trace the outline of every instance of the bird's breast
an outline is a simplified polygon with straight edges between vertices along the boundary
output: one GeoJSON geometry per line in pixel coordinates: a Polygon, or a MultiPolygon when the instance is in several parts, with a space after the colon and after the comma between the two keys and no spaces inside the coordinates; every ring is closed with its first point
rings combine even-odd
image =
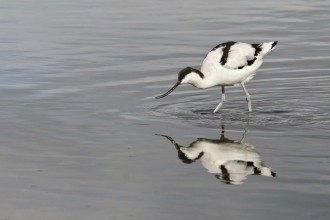
{"type": "Polygon", "coordinates": [[[255,74],[256,70],[261,66],[262,62],[262,60],[260,60],[253,65],[240,69],[228,69],[218,65],[218,68],[215,68],[204,74],[205,76],[199,83],[196,87],[201,88],[209,88],[215,86],[231,86],[243,82],[249,77],[254,74],[255,74]]]}

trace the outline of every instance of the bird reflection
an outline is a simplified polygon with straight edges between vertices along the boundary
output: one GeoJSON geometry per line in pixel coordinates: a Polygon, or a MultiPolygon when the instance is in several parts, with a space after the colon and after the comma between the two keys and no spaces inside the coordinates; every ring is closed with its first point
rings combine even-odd
{"type": "Polygon", "coordinates": [[[217,179],[226,184],[242,184],[248,175],[257,175],[273,177],[276,177],[276,172],[270,167],[265,166],[261,160],[261,155],[255,151],[255,147],[244,142],[248,129],[246,125],[242,140],[238,141],[228,139],[224,135],[225,130],[223,124],[220,139],[214,139],[199,138],[187,147],[177,144],[170,136],[156,134],[165,137],[173,143],[178,152],[178,157],[183,163],[190,164],[200,159],[202,164],[208,171],[208,172],[214,174],[217,179]]]}

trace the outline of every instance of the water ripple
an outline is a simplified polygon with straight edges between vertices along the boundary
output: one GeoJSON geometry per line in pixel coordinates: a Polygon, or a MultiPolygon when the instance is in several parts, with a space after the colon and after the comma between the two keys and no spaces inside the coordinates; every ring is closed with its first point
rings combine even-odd
{"type": "Polygon", "coordinates": [[[251,125],[260,125],[264,126],[271,125],[275,125],[296,126],[316,124],[320,125],[325,124],[329,124],[330,120],[330,113],[321,111],[318,107],[309,105],[299,108],[288,101],[283,101],[279,102],[275,100],[260,100],[253,102],[253,112],[249,114],[247,111],[247,104],[243,101],[238,101],[231,103],[226,103],[220,111],[216,114],[212,113],[217,103],[186,102],[175,102],[170,103],[166,102],[158,103],[149,103],[135,108],[136,112],[131,112],[123,113],[122,116],[131,118],[135,115],[134,119],[143,120],[159,120],[179,124],[188,124],[205,127],[218,127],[222,121],[234,125],[242,125],[248,117],[251,125]]]}

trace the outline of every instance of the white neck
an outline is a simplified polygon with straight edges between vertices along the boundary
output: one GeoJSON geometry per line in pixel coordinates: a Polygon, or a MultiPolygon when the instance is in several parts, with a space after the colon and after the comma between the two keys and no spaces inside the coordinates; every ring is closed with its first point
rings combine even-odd
{"type": "Polygon", "coordinates": [[[192,72],[187,75],[186,76],[181,82],[181,84],[190,84],[198,88],[208,88],[210,86],[210,82],[207,82],[210,80],[201,77],[200,75],[194,72],[192,72]]]}

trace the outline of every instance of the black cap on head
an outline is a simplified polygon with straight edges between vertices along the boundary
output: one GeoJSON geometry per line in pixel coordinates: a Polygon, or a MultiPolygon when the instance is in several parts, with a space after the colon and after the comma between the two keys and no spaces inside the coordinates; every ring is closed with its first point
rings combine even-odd
{"type": "Polygon", "coordinates": [[[185,77],[187,75],[192,72],[193,72],[193,68],[189,67],[187,67],[183,69],[178,73],[178,81],[181,82],[185,77]]]}
{"type": "Polygon", "coordinates": [[[178,73],[178,81],[181,82],[186,76],[187,75],[193,72],[199,75],[201,79],[202,78],[203,79],[204,78],[204,74],[198,70],[190,67],[187,67],[183,69],[178,73]]]}

